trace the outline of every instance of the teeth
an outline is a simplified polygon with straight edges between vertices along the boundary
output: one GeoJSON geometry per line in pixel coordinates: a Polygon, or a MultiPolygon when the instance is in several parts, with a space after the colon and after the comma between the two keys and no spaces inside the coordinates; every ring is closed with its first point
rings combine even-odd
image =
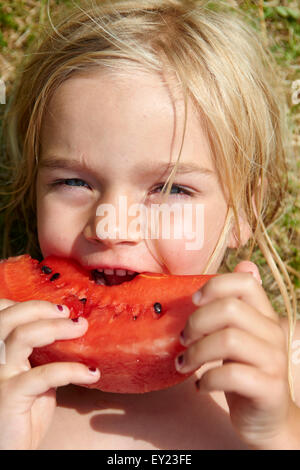
{"type": "Polygon", "coordinates": [[[126,270],[121,269],[117,269],[116,272],[117,275],[121,276],[125,276],[126,274],[126,270]]]}
{"type": "Polygon", "coordinates": [[[93,279],[97,285],[106,285],[105,279],[103,278],[103,274],[98,270],[97,269],[93,271],[92,275],[93,279]]]}
{"type": "Polygon", "coordinates": [[[104,272],[104,274],[111,275],[117,275],[122,276],[131,275],[135,274],[135,272],[130,270],[118,269],[111,269],[109,268],[103,269],[100,268],[96,270],[99,272],[104,272]]]}
{"type": "Polygon", "coordinates": [[[131,276],[136,273],[134,272],[136,271],[131,271],[128,269],[114,269],[106,268],[104,269],[98,268],[94,270],[99,273],[102,273],[111,275],[124,276],[128,275],[131,276]]]}
{"type": "Polygon", "coordinates": [[[114,270],[112,269],[104,269],[104,273],[110,275],[114,274],[114,270]]]}

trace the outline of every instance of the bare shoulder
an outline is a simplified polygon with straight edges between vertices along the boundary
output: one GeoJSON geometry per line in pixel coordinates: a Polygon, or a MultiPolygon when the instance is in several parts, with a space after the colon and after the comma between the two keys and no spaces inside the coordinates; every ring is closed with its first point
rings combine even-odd
{"type": "MultiPolygon", "coordinates": [[[[293,378],[293,382],[295,397],[295,401],[300,408],[300,320],[297,320],[295,327],[294,333],[291,346],[291,366],[293,378]]],[[[288,341],[289,329],[289,323],[287,318],[281,318],[280,323],[286,333],[286,337],[288,341]]]]}

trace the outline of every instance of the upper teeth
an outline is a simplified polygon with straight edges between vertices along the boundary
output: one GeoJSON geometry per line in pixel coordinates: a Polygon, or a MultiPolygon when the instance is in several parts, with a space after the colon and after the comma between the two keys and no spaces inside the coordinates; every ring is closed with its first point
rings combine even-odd
{"type": "Polygon", "coordinates": [[[135,272],[130,270],[116,269],[108,269],[108,268],[103,270],[103,269],[100,268],[96,270],[99,272],[103,272],[106,274],[111,275],[115,275],[124,276],[128,274],[129,275],[133,275],[134,273],[135,272]]]}

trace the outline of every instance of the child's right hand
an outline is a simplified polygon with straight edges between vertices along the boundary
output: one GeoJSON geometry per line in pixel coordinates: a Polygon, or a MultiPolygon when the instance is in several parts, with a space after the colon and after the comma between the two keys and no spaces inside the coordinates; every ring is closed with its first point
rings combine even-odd
{"type": "Polygon", "coordinates": [[[6,299],[0,299],[0,339],[5,345],[5,363],[0,365],[0,449],[6,450],[37,449],[40,443],[50,425],[56,405],[56,387],[71,384],[84,384],[96,382],[99,378],[99,371],[93,372],[86,366],[79,363],[57,362],[32,368],[28,359],[34,347],[39,347],[50,344],[56,340],[76,338],[82,336],[87,331],[88,323],[83,317],[77,323],[68,318],[69,314],[68,308],[64,306],[63,312],[52,302],[35,300],[23,302],[16,302],[6,299]]]}

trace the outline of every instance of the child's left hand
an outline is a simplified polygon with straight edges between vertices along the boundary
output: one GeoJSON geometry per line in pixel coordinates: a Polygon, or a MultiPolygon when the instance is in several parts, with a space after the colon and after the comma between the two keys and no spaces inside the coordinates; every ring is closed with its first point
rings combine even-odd
{"type": "Polygon", "coordinates": [[[300,448],[300,435],[296,428],[299,424],[299,409],[290,397],[288,381],[288,361],[286,337],[278,316],[274,311],[261,284],[258,269],[252,262],[242,262],[236,268],[234,273],[220,275],[212,278],[197,293],[201,293],[201,297],[197,302],[198,308],[189,318],[182,334],[181,341],[188,349],[177,358],[176,365],[178,372],[186,373],[197,369],[202,365],[210,361],[223,360],[221,367],[215,367],[204,373],[198,383],[200,392],[224,391],[229,408],[232,424],[244,442],[254,449],[300,448]]]}

